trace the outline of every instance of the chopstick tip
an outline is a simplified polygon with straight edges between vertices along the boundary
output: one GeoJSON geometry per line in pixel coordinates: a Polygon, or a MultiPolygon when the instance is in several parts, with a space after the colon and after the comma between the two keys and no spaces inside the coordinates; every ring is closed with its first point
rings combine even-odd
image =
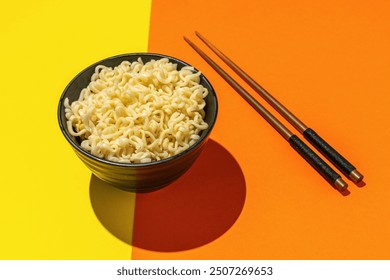
{"type": "Polygon", "coordinates": [[[188,44],[194,48],[196,47],[194,43],[189,39],[185,36],[183,36],[183,38],[188,44]]]}
{"type": "Polygon", "coordinates": [[[183,39],[188,43],[190,43],[190,40],[185,36],[183,36],[183,39]]]}
{"type": "Polygon", "coordinates": [[[195,31],[196,37],[197,35],[200,39],[204,40],[203,34],[202,36],[200,33],[201,32],[195,31]]]}

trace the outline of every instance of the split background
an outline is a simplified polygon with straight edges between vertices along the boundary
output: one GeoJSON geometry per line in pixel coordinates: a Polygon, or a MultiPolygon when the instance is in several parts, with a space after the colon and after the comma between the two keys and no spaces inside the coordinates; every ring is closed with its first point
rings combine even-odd
{"type": "Polygon", "coordinates": [[[162,1],[39,1],[4,2],[0,10],[1,62],[1,137],[2,157],[0,199],[0,259],[390,259],[389,156],[390,50],[390,5],[388,1],[256,1],[162,1]],[[106,185],[91,175],[72,151],[59,130],[56,116],[58,100],[67,83],[79,72],[94,62],[117,54],[147,51],[170,55],[188,62],[204,73],[215,87],[219,101],[219,116],[209,144],[195,165],[182,179],[163,190],[149,194],[137,195],[120,191],[106,185]],[[343,196],[333,189],[296,154],[283,139],[232,90],[182,39],[183,34],[204,47],[194,34],[196,29],[218,46],[268,90],[350,159],[366,177],[364,186],[349,185],[350,195],[343,196]]]}

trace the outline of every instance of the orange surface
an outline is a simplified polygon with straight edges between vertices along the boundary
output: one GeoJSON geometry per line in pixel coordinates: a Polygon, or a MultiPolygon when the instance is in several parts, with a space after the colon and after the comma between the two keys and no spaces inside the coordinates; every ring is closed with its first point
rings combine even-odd
{"type": "Polygon", "coordinates": [[[212,141],[193,169],[175,184],[163,190],[149,194],[137,195],[136,202],[132,259],[390,259],[390,190],[388,180],[389,139],[390,69],[390,1],[205,1],[153,0],[149,40],[149,51],[171,55],[189,62],[204,73],[215,87],[219,100],[220,109],[217,123],[211,137],[212,141]],[[329,185],[247,104],[183,41],[182,36],[187,36],[207,52],[211,53],[194,34],[195,30],[199,31],[229,56],[309,126],[313,128],[356,166],[365,176],[365,185],[357,186],[348,180],[350,194],[343,196],[329,185]],[[161,213],[161,220],[154,216],[161,213]]]}

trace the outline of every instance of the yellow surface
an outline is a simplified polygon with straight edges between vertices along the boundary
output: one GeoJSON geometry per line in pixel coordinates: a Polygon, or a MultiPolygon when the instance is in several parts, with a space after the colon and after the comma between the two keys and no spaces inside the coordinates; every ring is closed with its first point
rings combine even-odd
{"type": "MultiPolygon", "coordinates": [[[[80,71],[92,63],[103,58],[121,53],[147,51],[150,9],[151,1],[111,1],[109,7],[106,1],[24,1],[3,2],[0,12],[1,62],[1,91],[2,99],[0,115],[2,121],[0,138],[2,150],[0,209],[0,259],[130,259],[132,250],[128,244],[115,237],[102,226],[98,219],[91,202],[90,189],[91,173],[83,166],[64,139],[59,129],[56,116],[58,100],[67,83],[80,71]]],[[[97,197],[103,203],[105,198],[97,197]]]]}

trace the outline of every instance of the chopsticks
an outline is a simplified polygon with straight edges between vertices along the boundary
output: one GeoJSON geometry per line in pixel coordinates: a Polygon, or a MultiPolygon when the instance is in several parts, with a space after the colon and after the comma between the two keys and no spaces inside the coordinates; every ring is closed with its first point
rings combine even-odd
{"type": "MultiPolygon", "coordinates": [[[[276,118],[255,99],[215,62],[193,43],[188,38],[184,37],[185,41],[222,77],[270,124],[277,130],[303,158],[321,175],[334,187],[340,191],[347,190],[347,184],[338,173],[337,173],[298,137],[289,130],[276,118]]],[[[363,177],[352,164],[351,164],[311,129],[304,124],[285,107],[273,97],[258,84],[247,74],[221,52],[204,37],[199,32],[195,32],[197,36],[212,50],[262,97],[296,128],[299,132],[333,163],[342,173],[346,175],[354,182],[360,182],[363,177]]]]}
{"type": "Polygon", "coordinates": [[[276,99],[262,87],[243,70],[219,50],[209,41],[203,36],[199,32],[195,32],[198,37],[216,54],[238,75],[249,85],[266,101],[277,111],[291,124],[319,151],[331,162],[346,176],[350,178],[353,182],[358,183],[362,181],[363,175],[347,160],[341,155],[331,146],[312,129],[308,127],[276,99]]]}

